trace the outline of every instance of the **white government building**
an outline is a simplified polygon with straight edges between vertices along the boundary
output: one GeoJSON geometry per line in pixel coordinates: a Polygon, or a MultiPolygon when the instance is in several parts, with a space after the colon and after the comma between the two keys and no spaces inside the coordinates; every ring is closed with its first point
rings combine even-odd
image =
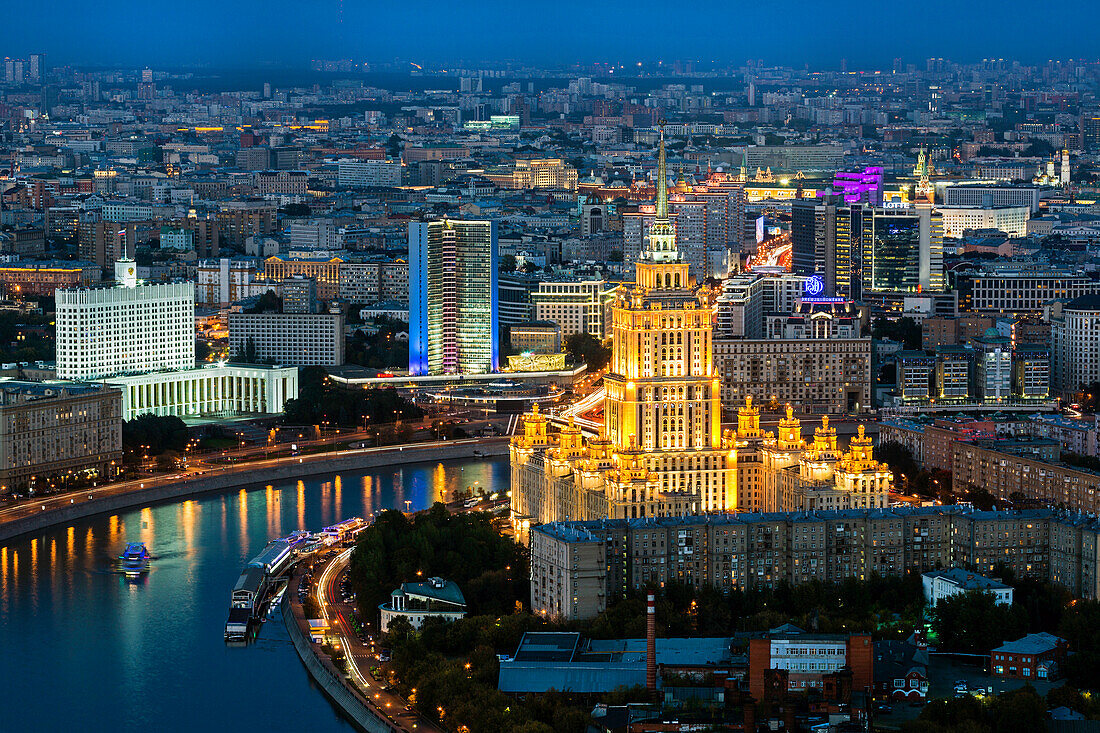
{"type": "Polygon", "coordinates": [[[966,230],[1000,230],[1012,237],[1027,237],[1027,223],[1030,218],[1031,209],[1026,206],[981,206],[977,207],[955,206],[937,206],[936,211],[942,215],[943,237],[953,239],[962,238],[966,230]]]}
{"type": "Polygon", "coordinates": [[[122,418],[127,421],[146,413],[184,417],[226,417],[245,414],[269,414],[283,412],[286,402],[298,395],[298,368],[223,363],[200,366],[195,364],[194,283],[139,284],[132,259],[116,261],[116,286],[57,290],[57,378],[62,380],[100,381],[123,390],[122,418]]]}
{"type": "Polygon", "coordinates": [[[56,291],[56,365],[58,378],[69,380],[96,380],[115,375],[193,368],[195,361],[195,286],[191,282],[138,285],[133,261],[121,260],[116,263],[116,278],[119,284],[114,287],[88,287],[56,291]]]}

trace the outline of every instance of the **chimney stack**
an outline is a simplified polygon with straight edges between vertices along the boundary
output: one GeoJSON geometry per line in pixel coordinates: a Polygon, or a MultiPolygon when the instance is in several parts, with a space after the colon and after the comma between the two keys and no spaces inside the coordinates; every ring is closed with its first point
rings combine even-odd
{"type": "Polygon", "coordinates": [[[655,644],[656,634],[655,611],[655,595],[651,592],[647,597],[647,651],[646,684],[648,691],[655,696],[657,691],[657,673],[655,644]]]}

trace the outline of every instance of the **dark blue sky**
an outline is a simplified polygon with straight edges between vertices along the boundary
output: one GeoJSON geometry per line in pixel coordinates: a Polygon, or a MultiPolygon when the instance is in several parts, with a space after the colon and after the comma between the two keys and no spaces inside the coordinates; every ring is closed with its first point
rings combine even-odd
{"type": "Polygon", "coordinates": [[[691,2],[538,0],[465,0],[408,2],[356,0],[178,0],[168,3],[155,0],[39,0],[6,3],[0,28],[0,54],[19,57],[35,51],[46,51],[52,63],[152,65],[300,66],[310,58],[409,59],[448,63],[506,58],[545,63],[692,58],[740,62],[752,56],[773,63],[833,68],[845,57],[850,68],[889,67],[894,56],[916,63],[931,55],[966,61],[989,57],[1012,58],[1031,63],[1051,58],[1096,58],[1100,51],[1093,32],[1100,19],[1100,1],[1078,0],[1047,5],[1019,0],[966,0],[956,3],[891,2],[886,0],[849,0],[845,2],[698,0],[691,2]]]}

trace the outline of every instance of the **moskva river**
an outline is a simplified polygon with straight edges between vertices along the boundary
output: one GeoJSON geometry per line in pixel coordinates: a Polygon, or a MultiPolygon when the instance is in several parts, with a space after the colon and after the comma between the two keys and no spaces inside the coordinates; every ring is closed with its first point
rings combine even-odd
{"type": "Polygon", "coordinates": [[[283,730],[352,731],[311,681],[290,643],[280,615],[265,622],[255,644],[228,648],[222,640],[230,593],[244,565],[272,539],[298,529],[316,530],[351,516],[365,516],[390,508],[420,510],[456,490],[475,485],[505,492],[509,482],[506,458],[399,465],[392,469],[344,473],[133,510],[61,526],[13,541],[0,550],[0,727],[5,731],[121,733],[283,730]],[[115,561],[127,542],[144,541],[154,557],[148,574],[134,583],[115,571],[115,561]]]}

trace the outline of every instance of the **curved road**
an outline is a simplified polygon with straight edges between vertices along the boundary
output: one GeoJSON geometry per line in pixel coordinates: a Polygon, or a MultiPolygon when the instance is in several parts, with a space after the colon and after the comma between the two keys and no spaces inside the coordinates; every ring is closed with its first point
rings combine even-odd
{"type": "Polygon", "coordinates": [[[349,548],[326,562],[317,579],[314,593],[324,619],[328,622],[332,633],[336,635],[344,652],[352,682],[360,689],[381,715],[390,720],[398,731],[425,731],[429,733],[444,733],[443,729],[423,718],[410,708],[408,702],[395,693],[384,688],[384,684],[370,678],[370,668],[377,664],[376,656],[371,647],[361,641],[349,622],[355,606],[343,601],[337,592],[340,579],[348,567],[353,548],[349,548]]]}
{"type": "MultiPolygon", "coordinates": [[[[0,524],[70,505],[84,503],[107,497],[139,491],[200,476],[246,473],[293,463],[311,463],[322,462],[338,457],[393,451],[418,450],[447,445],[484,443],[486,439],[472,438],[449,441],[435,441],[326,452],[259,460],[216,467],[203,463],[193,465],[183,472],[108,484],[94,488],[51,495],[36,499],[29,499],[0,508],[0,524]]],[[[257,476],[256,482],[264,480],[257,476]]]]}

